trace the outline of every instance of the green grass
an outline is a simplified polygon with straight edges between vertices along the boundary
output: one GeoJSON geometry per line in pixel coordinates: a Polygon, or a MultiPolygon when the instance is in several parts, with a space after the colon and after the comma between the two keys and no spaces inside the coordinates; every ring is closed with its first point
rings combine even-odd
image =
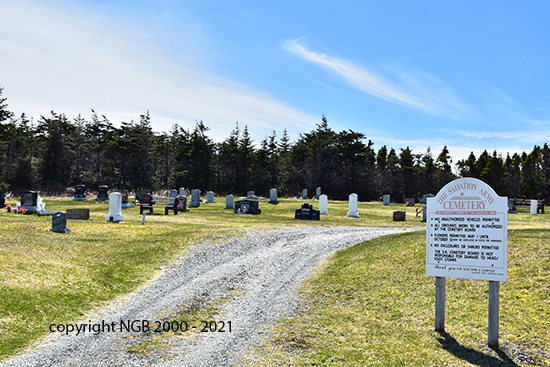
{"type": "MultiPolygon", "coordinates": [[[[292,226],[371,226],[424,228],[425,224],[415,217],[415,208],[396,204],[386,207],[379,202],[359,203],[360,218],[347,218],[348,202],[329,201],[329,214],[314,222],[294,220],[294,211],[305,201],[283,198],[278,206],[261,201],[262,215],[237,215],[225,208],[225,198],[216,197],[216,202],[179,214],[165,216],[163,209],[155,209],[156,213],[147,217],[142,227],[138,208],[122,210],[127,220],[118,224],[105,222],[109,202],[75,201],[65,198],[45,198],[46,210],[64,211],[68,208],[90,208],[90,221],[68,220],[69,234],[50,233],[51,218],[9,213],[0,208],[0,360],[20,351],[36,342],[49,333],[49,324],[77,322],[90,312],[121,296],[131,293],[159,274],[162,268],[173,263],[178,256],[200,241],[216,239],[228,235],[241,235],[250,230],[292,226]],[[407,211],[407,222],[392,222],[392,213],[395,209],[407,211]]],[[[320,285],[325,302],[336,303],[342,311],[367,310],[366,314],[381,324],[396,322],[418,325],[408,331],[414,335],[428,333],[431,344],[423,345],[424,339],[417,339],[418,350],[429,349],[429,345],[441,346],[431,329],[433,290],[432,279],[423,276],[423,237],[418,234],[404,234],[399,245],[382,238],[378,245],[364,245],[349,250],[352,254],[367,246],[378,248],[396,246],[400,266],[388,262],[388,253],[369,258],[370,250],[359,258],[371,265],[375,280],[352,274],[364,272],[361,263],[348,265],[350,285],[320,285]],[[420,283],[429,285],[419,287],[411,301],[420,302],[422,294],[428,298],[412,312],[388,305],[382,310],[365,308],[365,301],[355,296],[371,292],[368,287],[379,290],[381,299],[395,300],[411,287],[416,288],[420,283]],[[366,288],[358,293],[353,278],[366,288]],[[379,284],[393,284],[396,288],[383,287],[379,284]],[[403,281],[412,277],[410,286],[403,281]]],[[[528,341],[534,325],[540,325],[539,334],[547,332],[548,310],[548,303],[544,303],[541,295],[548,294],[548,288],[540,287],[540,276],[548,284],[548,250],[538,245],[536,266],[531,253],[519,253],[515,261],[526,261],[526,267],[516,270],[510,265],[509,270],[510,281],[501,287],[502,319],[515,317],[504,314],[506,289],[524,271],[538,271],[537,276],[528,276],[517,282],[522,291],[514,292],[512,310],[532,321],[529,325],[519,324],[507,341],[512,345],[528,341]]],[[[284,352],[287,344],[296,346],[302,359],[316,349],[320,360],[331,361],[335,354],[348,352],[360,361],[364,354],[349,349],[348,339],[351,332],[343,330],[338,335],[342,348],[339,353],[316,344],[318,340],[307,337],[281,336],[279,341],[271,344],[284,352]]],[[[465,327],[480,344],[486,336],[475,328],[486,328],[485,316],[481,317],[487,305],[474,303],[463,306],[473,308],[474,314],[464,313],[465,327]]],[[[510,217],[510,228],[550,228],[549,214],[535,216],[522,213],[510,217]]],[[[509,241],[519,248],[531,249],[531,237],[520,235],[529,231],[513,231],[509,241]]],[[[382,353],[369,356],[392,362],[397,358],[393,347],[382,353]]],[[[449,280],[448,293],[451,298],[453,284],[466,284],[470,287],[477,287],[483,282],[462,283],[458,280],[449,280]]],[[[356,330],[365,333],[377,324],[371,320],[362,327],[358,320],[356,330]]],[[[548,352],[548,341],[543,337],[532,343],[548,352]]],[[[447,325],[452,328],[451,304],[449,300],[447,325]]],[[[320,313],[325,303],[311,300],[320,313]]],[[[214,312],[207,301],[200,312],[214,312]]],[[[463,344],[462,334],[449,333],[463,344]]],[[[144,350],[155,345],[154,341],[143,345],[144,350]]],[[[333,265],[326,264],[324,270],[331,273],[333,265]]],[[[399,346],[402,342],[397,337],[392,343],[399,346]]],[[[544,242],[544,235],[532,243],[544,242]]],[[[549,233],[543,229],[538,229],[535,233],[549,233]]],[[[8,200],[8,204],[14,205],[16,200],[8,200]]],[[[308,199],[316,208],[318,203],[308,199]]],[[[342,251],[333,261],[344,255],[342,251]]]]}
{"type": "Polygon", "coordinates": [[[462,366],[514,366],[514,358],[540,365],[550,365],[550,259],[549,230],[530,229],[509,231],[509,281],[501,283],[500,300],[500,351],[496,352],[487,347],[488,284],[485,280],[447,279],[446,316],[446,333],[434,332],[434,310],[435,288],[434,278],[425,276],[425,232],[406,233],[373,240],[338,252],[322,266],[315,276],[304,283],[301,291],[302,303],[296,316],[280,320],[275,328],[275,333],[247,364],[257,366],[462,366]]]}

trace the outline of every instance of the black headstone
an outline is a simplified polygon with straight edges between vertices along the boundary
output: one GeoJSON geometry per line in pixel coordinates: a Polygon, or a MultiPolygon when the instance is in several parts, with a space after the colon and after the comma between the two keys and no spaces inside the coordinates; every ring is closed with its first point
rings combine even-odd
{"type": "Polygon", "coordinates": [[[103,200],[107,200],[109,199],[108,194],[108,186],[104,185],[100,185],[98,189],[98,195],[96,199],[96,200],[100,201],[103,200]]]}
{"type": "Polygon", "coordinates": [[[320,211],[318,210],[314,210],[312,205],[306,203],[302,205],[301,209],[296,209],[295,214],[295,219],[308,220],[320,220],[320,211]]]}
{"type": "Polygon", "coordinates": [[[75,188],[75,199],[85,199],[86,197],[85,193],[86,191],[86,186],[84,185],[77,185],[75,188]]]}
{"type": "Polygon", "coordinates": [[[21,206],[25,207],[26,206],[37,206],[37,201],[38,195],[36,191],[27,190],[29,191],[23,191],[21,198],[21,206]]]}
{"type": "Polygon", "coordinates": [[[153,192],[153,190],[151,189],[141,189],[136,191],[136,201],[137,199],[140,203],[143,202],[143,195],[147,193],[148,194],[152,194],[153,192]]]}
{"type": "Polygon", "coordinates": [[[5,193],[2,189],[0,192],[0,208],[4,208],[5,206],[5,193]]]}
{"type": "Polygon", "coordinates": [[[235,202],[235,207],[234,211],[235,213],[244,214],[252,214],[254,215],[261,214],[261,210],[259,207],[259,202],[256,200],[241,200],[235,202]]]}
{"type": "Polygon", "coordinates": [[[67,229],[67,214],[63,212],[55,212],[52,216],[52,227],[51,231],[54,232],[61,233],[65,233],[67,229]]]}

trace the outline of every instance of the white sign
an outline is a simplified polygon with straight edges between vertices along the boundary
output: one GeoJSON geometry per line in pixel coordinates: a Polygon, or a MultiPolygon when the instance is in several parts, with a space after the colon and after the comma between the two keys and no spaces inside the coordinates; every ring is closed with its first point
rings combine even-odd
{"type": "Polygon", "coordinates": [[[507,217],[508,207],[507,198],[497,196],[493,189],[485,183],[477,179],[471,178],[461,178],[453,181],[444,186],[434,198],[427,198],[426,264],[426,275],[432,276],[476,279],[494,281],[507,281],[507,217]]]}

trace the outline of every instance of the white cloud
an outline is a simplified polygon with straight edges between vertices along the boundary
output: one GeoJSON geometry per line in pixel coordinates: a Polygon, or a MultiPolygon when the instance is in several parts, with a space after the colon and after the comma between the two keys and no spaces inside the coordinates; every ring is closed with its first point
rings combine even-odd
{"type": "Polygon", "coordinates": [[[139,119],[139,115],[150,110],[155,130],[169,130],[175,121],[185,127],[193,127],[195,120],[201,120],[212,129],[210,135],[215,138],[225,138],[237,121],[262,137],[275,129],[281,132],[286,127],[291,135],[301,132],[305,126],[314,126],[315,119],[271,97],[264,91],[210,74],[200,68],[200,54],[208,54],[207,46],[199,44],[196,39],[203,40],[195,25],[183,27],[182,34],[174,35],[177,41],[189,39],[184,53],[160,49],[146,27],[136,28],[123,19],[117,22],[107,16],[80,9],[46,6],[39,2],[23,0],[3,5],[3,20],[0,26],[0,83],[8,100],[9,108],[18,115],[22,112],[37,119],[41,115],[49,115],[49,111],[64,112],[70,119],[80,113],[88,117],[91,108],[107,117],[114,123],[139,119]]]}
{"type": "Polygon", "coordinates": [[[284,48],[290,52],[304,59],[327,69],[341,78],[355,88],[375,97],[391,102],[417,109],[429,114],[455,119],[468,108],[455,96],[450,87],[430,74],[416,70],[410,70],[396,66],[376,69],[357,65],[352,62],[309,50],[299,39],[285,41],[284,48]]]}

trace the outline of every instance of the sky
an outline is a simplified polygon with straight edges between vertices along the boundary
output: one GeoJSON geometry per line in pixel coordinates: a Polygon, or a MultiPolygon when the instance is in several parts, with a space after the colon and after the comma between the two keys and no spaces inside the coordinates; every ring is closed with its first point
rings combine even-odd
{"type": "Polygon", "coordinates": [[[550,141],[550,49],[548,45],[550,1],[431,0],[361,1],[304,0],[217,1],[207,0],[0,0],[0,84],[9,109],[19,117],[23,112],[35,122],[53,112],[90,119],[92,109],[117,125],[122,121],[136,121],[149,110],[154,131],[170,131],[174,123],[191,130],[199,120],[211,129],[207,134],[215,141],[225,140],[238,123],[241,130],[246,125],[256,144],[275,131],[279,139],[285,129],[292,140],[315,129],[325,115],[333,131],[351,130],[365,134],[377,151],[382,145],[398,150],[409,146],[415,154],[424,154],[429,147],[435,159],[446,145],[454,163],[473,152],[478,156],[484,150],[503,154],[527,152],[550,141]]]}

